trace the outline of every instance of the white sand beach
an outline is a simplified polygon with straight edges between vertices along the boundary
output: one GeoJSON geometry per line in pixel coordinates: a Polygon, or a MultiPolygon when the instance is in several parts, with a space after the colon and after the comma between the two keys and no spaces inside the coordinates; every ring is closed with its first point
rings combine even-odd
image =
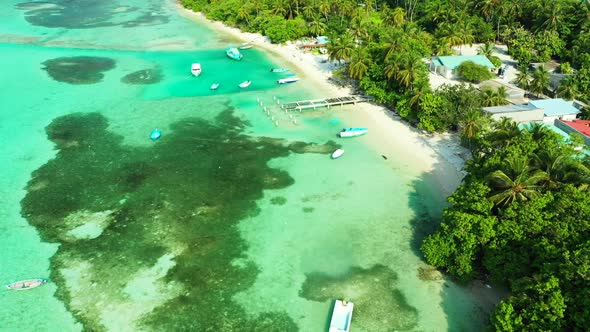
{"type": "MultiPolygon", "coordinates": [[[[356,112],[346,112],[350,123],[361,123],[370,128],[370,133],[367,137],[368,144],[379,154],[385,156],[395,156],[404,160],[415,170],[431,174],[438,183],[441,191],[446,195],[450,195],[461,182],[464,175],[463,166],[468,152],[459,145],[457,135],[443,134],[428,134],[410,126],[394,113],[382,106],[370,103],[363,103],[356,106],[356,112]]],[[[272,44],[267,37],[260,34],[243,32],[236,28],[228,26],[220,22],[208,20],[202,13],[193,12],[179,5],[179,11],[189,18],[216,30],[227,34],[243,42],[247,42],[255,47],[276,55],[287,61],[301,72],[307,81],[330,96],[337,97],[351,95],[351,87],[340,87],[330,80],[336,65],[326,61],[327,55],[316,55],[300,50],[294,43],[288,43],[284,45],[272,44]]]]}

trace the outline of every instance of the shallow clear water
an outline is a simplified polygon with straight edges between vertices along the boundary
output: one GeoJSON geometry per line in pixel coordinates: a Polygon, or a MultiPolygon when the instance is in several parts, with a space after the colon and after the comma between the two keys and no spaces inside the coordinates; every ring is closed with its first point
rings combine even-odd
{"type": "MultiPolygon", "coordinates": [[[[417,330],[479,330],[484,322],[478,304],[467,291],[445,280],[420,280],[417,270],[423,266],[416,245],[445,202],[427,175],[417,171],[410,160],[382,159],[360,139],[339,140],[334,136],[342,126],[355,126],[346,114],[351,108],[287,114],[279,110],[276,102],[320,97],[321,92],[299,83],[281,87],[274,82],[283,75],[267,70],[284,64],[256,49],[246,50],[243,62],[230,61],[224,54],[225,46],[235,42],[179,15],[172,1],[128,1],[19,3],[11,0],[0,13],[0,128],[3,132],[0,215],[0,284],[33,277],[50,277],[51,283],[32,291],[3,293],[0,311],[0,330],[19,331],[80,330],[84,327],[99,330],[287,330],[318,331],[327,327],[332,299],[345,297],[355,302],[354,331],[417,330]],[[143,69],[162,76],[154,84],[127,84],[122,79],[143,69]],[[337,144],[343,145],[347,153],[336,162],[328,157],[337,144]],[[197,78],[190,76],[190,64],[197,61],[203,64],[203,74],[197,78]],[[154,143],[147,138],[154,128],[162,129],[162,138],[154,143]],[[245,79],[254,81],[246,90],[237,85],[245,79]],[[217,91],[208,89],[213,82],[221,83],[217,91]]],[[[134,79],[146,80],[145,73],[138,73],[134,79]]]]}

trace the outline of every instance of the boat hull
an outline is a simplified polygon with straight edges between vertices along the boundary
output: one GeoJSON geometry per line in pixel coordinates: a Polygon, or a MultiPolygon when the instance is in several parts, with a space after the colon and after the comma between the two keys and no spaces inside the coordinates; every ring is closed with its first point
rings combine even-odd
{"type": "Polygon", "coordinates": [[[158,140],[161,136],[161,131],[157,129],[156,129],[151,132],[150,137],[151,140],[154,141],[158,140]]]}
{"type": "Polygon", "coordinates": [[[354,137],[361,136],[367,134],[368,130],[367,128],[346,128],[339,132],[338,135],[339,137],[344,138],[354,137]]]}
{"type": "Polygon", "coordinates": [[[220,84],[215,83],[213,84],[212,84],[210,88],[211,90],[215,90],[218,89],[219,85],[220,84]]]}
{"type": "Polygon", "coordinates": [[[19,281],[5,286],[7,287],[5,288],[12,290],[27,290],[35,288],[40,286],[48,282],[48,281],[49,280],[40,278],[38,279],[31,279],[19,281]]]}
{"type": "Polygon", "coordinates": [[[332,159],[337,159],[341,157],[344,153],[345,151],[342,149],[338,149],[334,151],[331,156],[332,159]]]}
{"type": "Polygon", "coordinates": [[[351,321],[354,305],[352,302],[348,302],[337,300],[336,299],[330,323],[329,332],[349,332],[350,330],[351,321]]]}
{"type": "Polygon", "coordinates": [[[294,83],[300,80],[296,77],[287,77],[289,78],[285,78],[277,80],[277,83],[280,84],[287,84],[294,83]]]}
{"type": "Polygon", "coordinates": [[[246,81],[239,84],[240,89],[241,88],[245,88],[250,86],[251,85],[251,81],[246,81]]]}

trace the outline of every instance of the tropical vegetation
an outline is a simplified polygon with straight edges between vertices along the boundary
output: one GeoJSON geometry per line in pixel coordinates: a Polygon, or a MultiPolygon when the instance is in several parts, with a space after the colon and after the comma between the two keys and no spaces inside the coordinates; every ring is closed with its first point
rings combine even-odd
{"type": "MultiPolygon", "coordinates": [[[[498,66],[494,43],[506,44],[519,69],[515,82],[533,97],[553,96],[590,101],[590,1],[582,0],[315,0],[180,0],[184,6],[204,13],[209,18],[268,36],[275,43],[326,34],[331,41],[327,48],[329,59],[341,63],[338,74],[356,81],[359,88],[396,112],[402,117],[425,131],[457,131],[474,157],[466,166],[467,174],[462,185],[449,198],[450,205],[443,213],[440,229],[426,238],[422,245],[422,252],[429,263],[464,281],[480,278],[507,285],[512,294],[498,305],[491,319],[492,328],[502,331],[590,331],[590,161],[580,150],[581,140],[574,137],[566,142],[542,125],[532,125],[524,129],[506,119],[494,123],[483,111],[481,107],[505,104],[506,90],[477,89],[470,85],[443,86],[435,90],[431,89],[425,59],[433,55],[449,55],[466,44],[483,43],[478,51],[498,66]],[[557,89],[550,89],[548,69],[542,64],[552,59],[562,62],[559,73],[567,75],[557,89]]],[[[581,115],[590,119],[590,112],[581,115]]]]}

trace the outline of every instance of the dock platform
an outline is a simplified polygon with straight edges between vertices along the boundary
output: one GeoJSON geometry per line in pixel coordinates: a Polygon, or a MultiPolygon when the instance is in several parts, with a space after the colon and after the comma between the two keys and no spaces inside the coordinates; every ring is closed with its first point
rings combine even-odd
{"type": "Polygon", "coordinates": [[[285,103],[280,107],[285,110],[297,110],[301,111],[307,109],[314,109],[323,107],[342,106],[351,104],[355,105],[358,103],[372,101],[372,97],[364,95],[351,95],[353,96],[338,97],[332,98],[309,100],[305,100],[285,103]]]}

